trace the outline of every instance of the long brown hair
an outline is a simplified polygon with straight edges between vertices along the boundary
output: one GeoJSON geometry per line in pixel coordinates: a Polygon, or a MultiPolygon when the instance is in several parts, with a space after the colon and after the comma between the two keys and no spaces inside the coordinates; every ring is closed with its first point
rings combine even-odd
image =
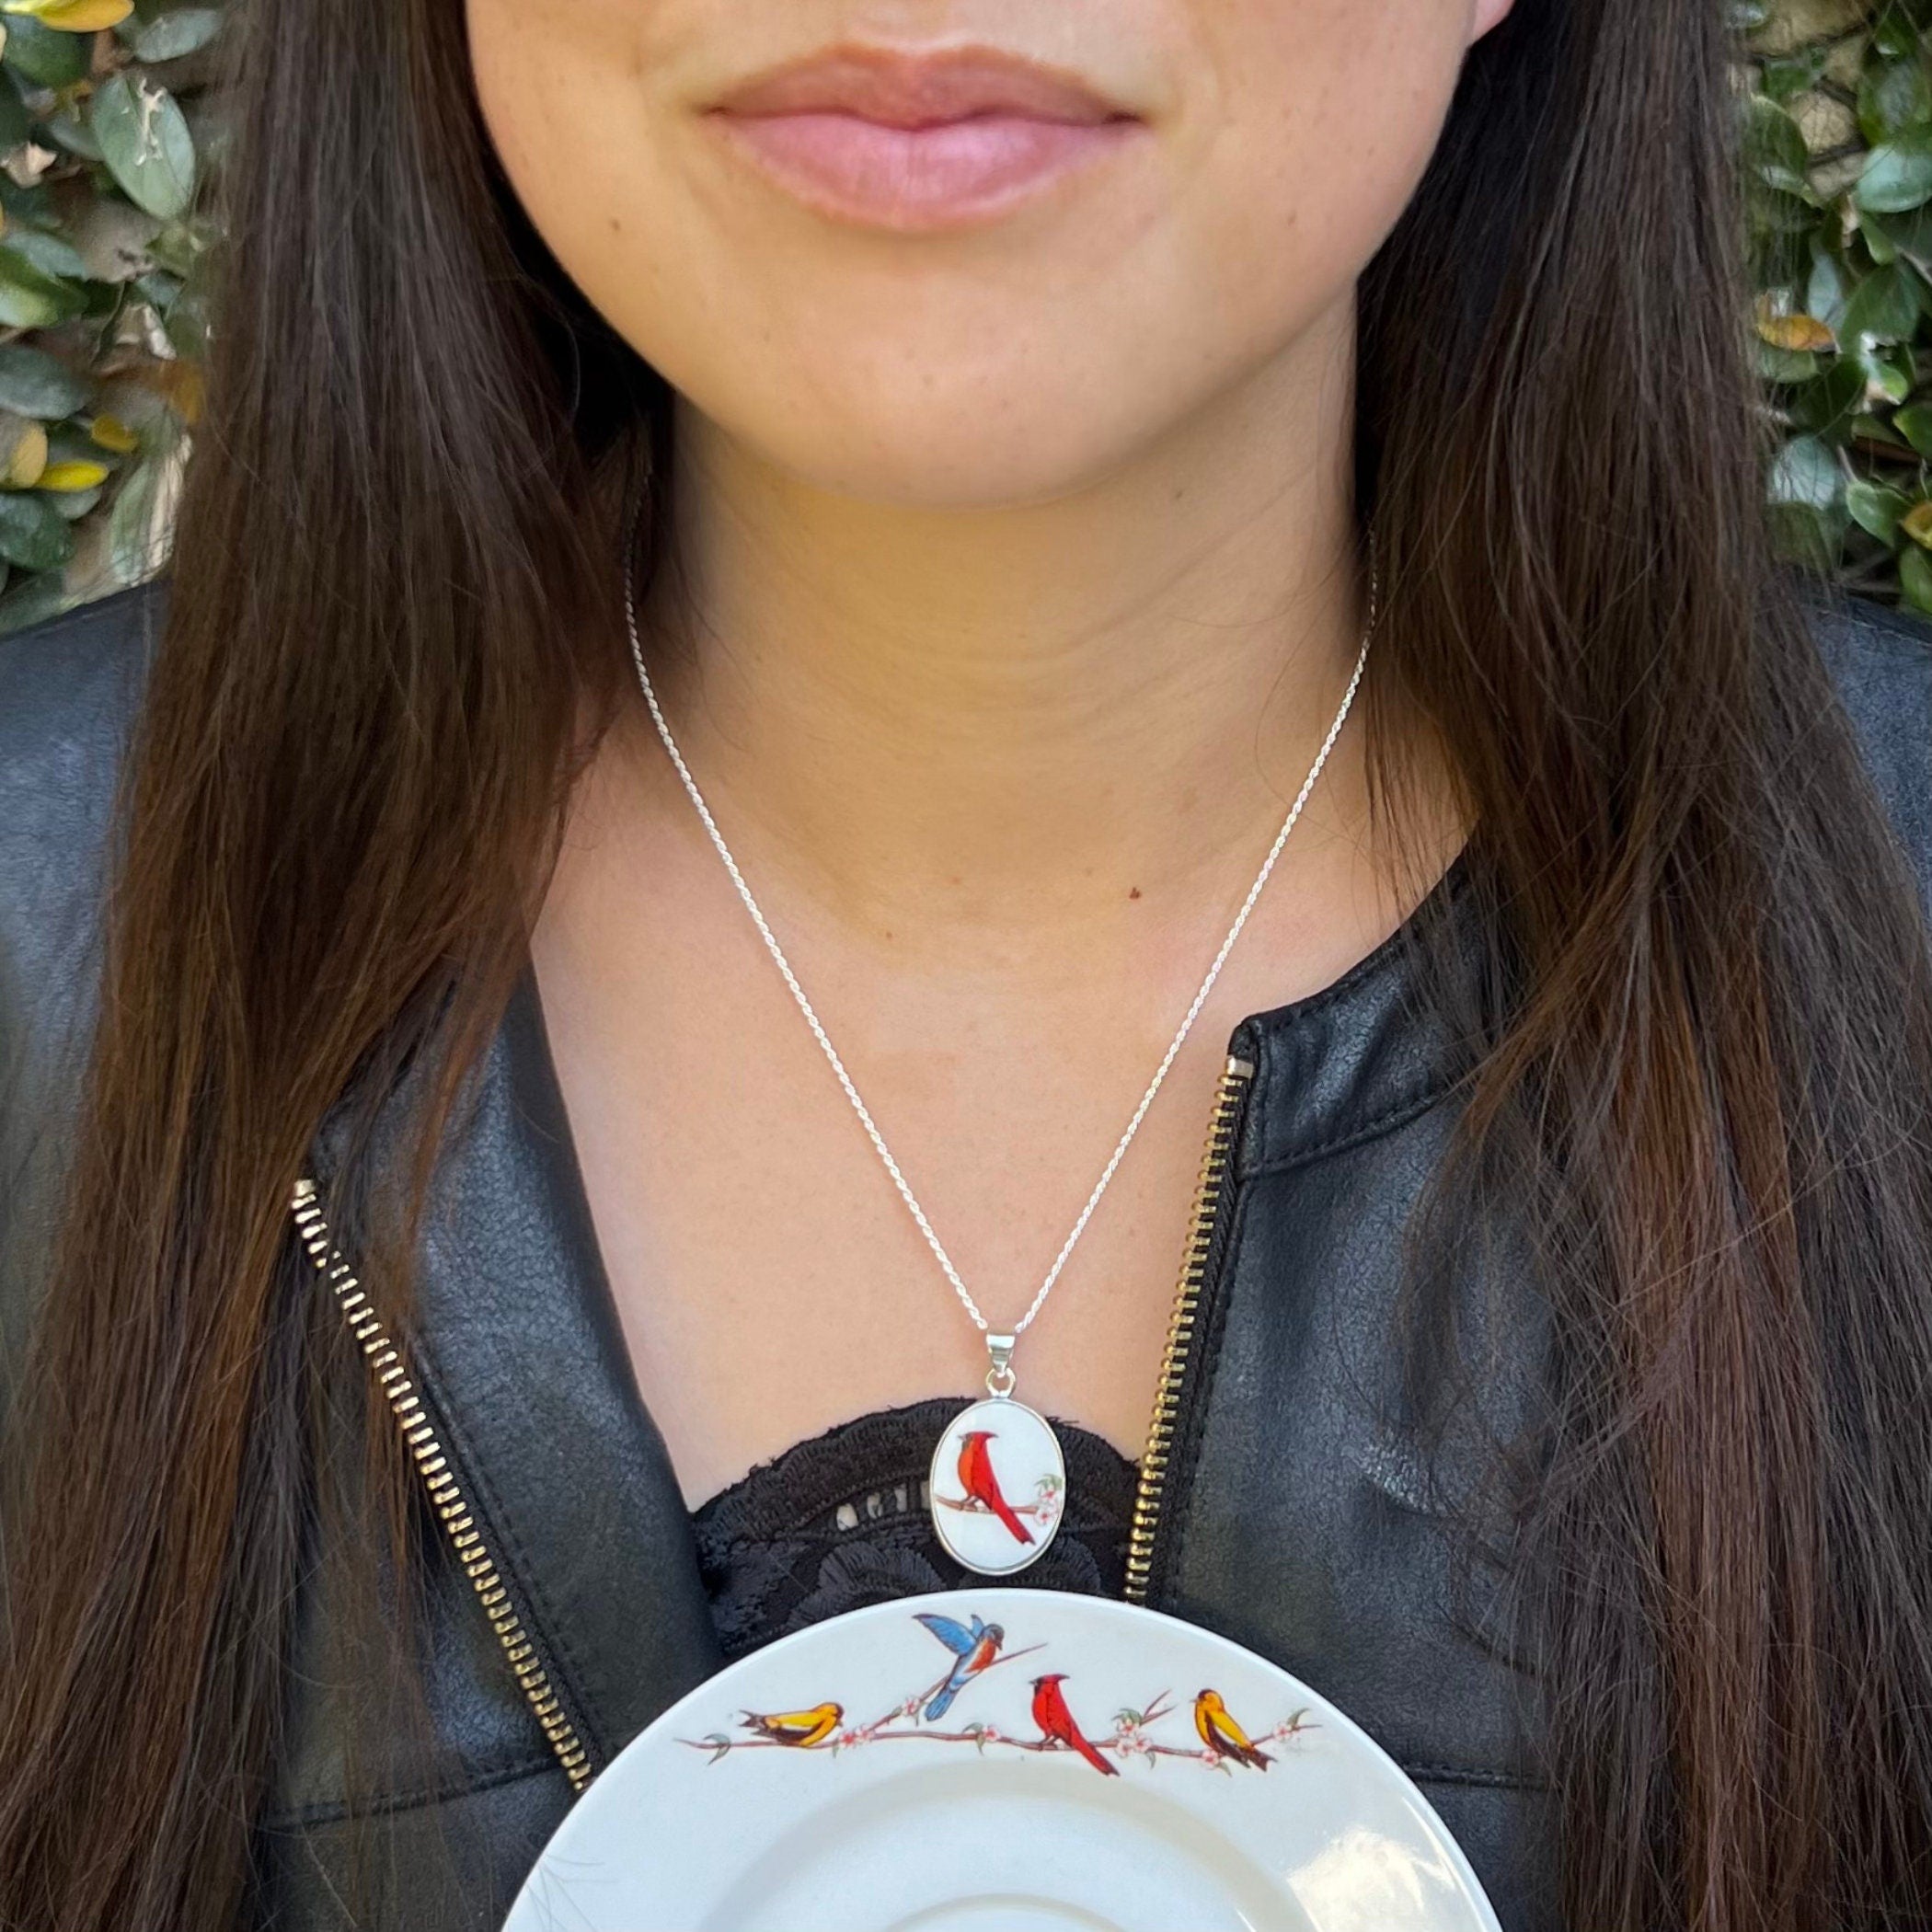
{"type": "MultiPolygon", "coordinates": [[[[1710,0],[1526,0],[1473,52],[1426,181],[1363,283],[1357,487],[1387,568],[1377,706],[1415,703],[1443,734],[1478,828],[1470,868],[1510,967],[1454,1172],[1464,1205],[1527,1214],[1555,1334],[1549,1409],[1518,1453],[1522,1640],[1550,1692],[1543,1737],[1562,1801],[1565,1923],[1600,1932],[1751,1932],[1921,1923],[1932,1882],[1932,972],[1915,896],[1761,523],[1725,35],[1710,0]]],[[[98,1024],[9,1511],[10,1631],[0,1690],[0,1926],[216,1932],[244,1909],[249,1820],[274,1759],[318,1344],[288,1268],[283,1202],[324,1111],[407,1061],[426,1070],[421,1160],[507,997],[556,839],[579,700],[612,703],[618,500],[640,478],[660,545],[668,397],[546,257],[490,161],[454,0],[276,0],[242,19],[219,319],[159,648],[128,768],[98,1024]]]]}

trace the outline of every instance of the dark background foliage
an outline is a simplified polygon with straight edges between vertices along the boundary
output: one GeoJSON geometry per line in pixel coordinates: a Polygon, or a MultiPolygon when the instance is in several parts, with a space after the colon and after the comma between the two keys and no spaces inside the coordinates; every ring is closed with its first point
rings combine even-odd
{"type": "MultiPolygon", "coordinates": [[[[201,270],[215,231],[209,212],[224,146],[215,80],[226,0],[0,0],[0,624],[8,630],[151,574],[167,560],[171,511],[198,411],[197,364],[206,328],[201,270]]],[[[1759,292],[1750,328],[1764,383],[1769,444],[1766,488],[1782,546],[1871,596],[1932,605],[1932,0],[1731,0],[1759,292]]]]}

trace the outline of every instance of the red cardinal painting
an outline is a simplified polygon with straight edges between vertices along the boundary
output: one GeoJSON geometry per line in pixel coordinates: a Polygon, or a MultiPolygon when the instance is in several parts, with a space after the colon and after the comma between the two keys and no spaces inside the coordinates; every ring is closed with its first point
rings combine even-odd
{"type": "Polygon", "coordinates": [[[1109,1776],[1120,1776],[1118,1767],[1105,1759],[1079,1730],[1069,1709],[1060,1688],[1065,1674],[1049,1673],[1033,1679],[1032,1716],[1044,1735],[1075,1750],[1098,1771],[1109,1776]]]}
{"type": "Polygon", "coordinates": [[[961,1439],[958,1466],[958,1475],[968,1497],[978,1501],[997,1516],[1007,1530],[1022,1544],[1032,1545],[1034,1537],[1005,1499],[997,1482],[986,1443],[994,1438],[991,1431],[970,1431],[961,1439]]]}

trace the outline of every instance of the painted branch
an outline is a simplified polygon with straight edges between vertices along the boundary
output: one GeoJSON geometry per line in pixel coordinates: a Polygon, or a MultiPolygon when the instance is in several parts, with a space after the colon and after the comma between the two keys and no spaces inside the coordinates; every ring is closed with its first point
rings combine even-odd
{"type": "MultiPolygon", "coordinates": [[[[894,1729],[861,1727],[857,1733],[840,1732],[810,1746],[788,1744],[770,1738],[712,1740],[678,1740],[685,1745],[721,1755],[730,1751],[752,1748],[776,1748],[799,1751],[816,1751],[838,1748],[845,1738],[865,1742],[908,1740],[1006,1746],[1037,1754],[1069,1749],[1052,1739],[1029,1740],[1013,1737],[1002,1732],[943,1731],[922,1728],[894,1729]]],[[[1136,1742],[1117,1735],[1091,1740],[1097,1749],[1128,1756],[1167,1756],[1205,1763],[1220,1761],[1231,1754],[1200,1748],[1136,1742]]],[[[1315,1723],[1297,1723],[1285,1730],[1278,1727],[1255,1742],[1284,1742],[1306,1729],[1319,1728],[1315,1723]]],[[[877,1721],[880,1727],[890,1724],[890,1718],[877,1721]]]]}
{"type": "MultiPolygon", "coordinates": [[[[957,1498],[936,1496],[932,1499],[937,1505],[963,1512],[991,1514],[990,1509],[975,1498],[957,1498]]],[[[1038,1516],[1049,1512],[1050,1504],[1042,1500],[1025,1503],[1014,1503],[1010,1505],[1016,1514],[1022,1517],[1038,1516]]]]}

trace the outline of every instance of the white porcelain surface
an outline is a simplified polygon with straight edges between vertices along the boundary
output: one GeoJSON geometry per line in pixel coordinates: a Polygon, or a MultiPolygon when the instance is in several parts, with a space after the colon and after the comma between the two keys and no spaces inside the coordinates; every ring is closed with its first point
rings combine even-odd
{"type": "Polygon", "coordinates": [[[763,1648],[704,1683],[637,1737],[574,1804],[520,1892],[504,1932],[1500,1932],[1464,1856],[1420,1791],[1359,1727],[1297,1679],[1242,1647],[1180,1621],[1105,1598],[992,1585],[897,1600],[827,1620],[763,1648]],[[1196,1727],[1196,1695],[1214,1690],[1243,1735],[1271,1760],[1261,1769],[1207,1749],[1196,1727]],[[1103,1774],[1067,1743],[1044,1744],[1034,1679],[1052,1675],[1075,1727],[1114,1773],[1103,1774]],[[747,1712],[781,1719],[781,1736],[824,1735],[814,1743],[775,1742],[746,1721],[747,1712]],[[1000,1635],[957,1654],[976,1616],[1000,1635]],[[956,1673],[960,1681],[935,1719],[925,1714],[956,1673]]]}

